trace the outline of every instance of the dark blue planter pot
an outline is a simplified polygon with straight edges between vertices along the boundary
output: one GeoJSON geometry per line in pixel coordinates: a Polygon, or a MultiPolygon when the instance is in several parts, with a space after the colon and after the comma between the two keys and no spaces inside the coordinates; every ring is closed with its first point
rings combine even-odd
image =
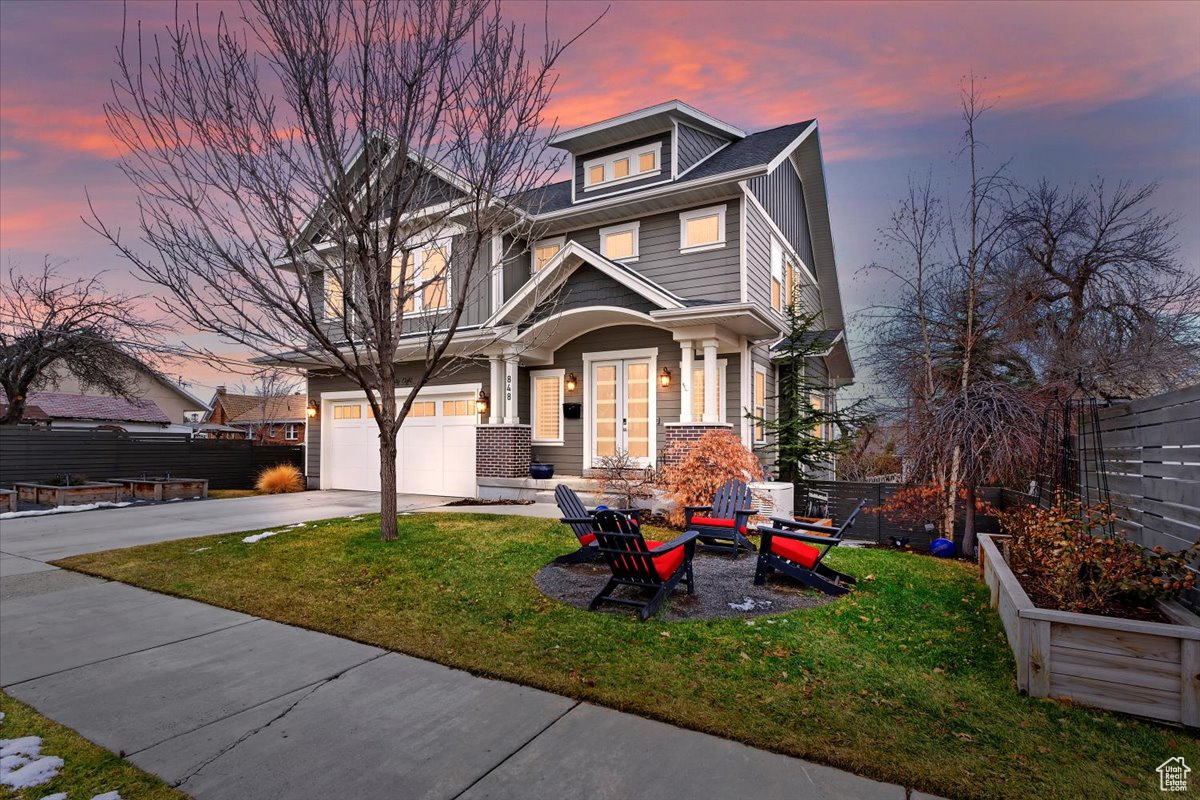
{"type": "Polygon", "coordinates": [[[530,465],[530,478],[542,480],[551,479],[554,474],[554,464],[536,463],[530,465]]]}

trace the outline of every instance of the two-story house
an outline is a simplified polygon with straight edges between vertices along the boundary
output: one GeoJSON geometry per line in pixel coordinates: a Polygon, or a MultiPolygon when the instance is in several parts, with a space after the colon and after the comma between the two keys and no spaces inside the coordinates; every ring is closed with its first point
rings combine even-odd
{"type": "MultiPolygon", "coordinates": [[[[853,380],[846,343],[817,123],[812,119],[751,134],[676,100],[557,134],[550,143],[569,154],[570,178],[547,186],[530,208],[539,234],[535,241],[513,243],[496,233],[492,247],[497,263],[483,271],[462,322],[463,339],[484,342],[471,362],[424,387],[400,433],[399,491],[501,497],[524,485],[531,462],[551,463],[559,476],[585,476],[605,457],[624,450],[641,465],[660,466],[673,442],[696,438],[713,425],[732,429],[749,447],[765,448],[765,432],[745,414],[772,415],[775,376],[771,349],[785,333],[783,310],[790,296],[820,314],[826,352],[809,366],[827,378],[831,390],[853,380]],[[487,399],[485,415],[476,410],[481,394],[487,399]]],[[[324,488],[375,489],[379,487],[377,432],[362,394],[343,378],[310,367],[307,394],[318,410],[307,429],[310,484],[324,488]]],[[[435,286],[415,302],[446,302],[435,286]]],[[[332,285],[327,300],[339,303],[341,288],[332,285]]]]}

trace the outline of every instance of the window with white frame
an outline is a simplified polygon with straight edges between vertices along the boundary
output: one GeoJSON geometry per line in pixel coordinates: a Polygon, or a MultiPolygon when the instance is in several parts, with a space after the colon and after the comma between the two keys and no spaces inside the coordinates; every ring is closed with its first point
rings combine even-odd
{"type": "Polygon", "coordinates": [[[393,257],[391,267],[391,284],[401,301],[404,314],[431,312],[448,308],[450,303],[451,240],[446,238],[434,241],[408,252],[407,276],[405,273],[404,254],[393,257]],[[405,280],[401,291],[401,278],[405,280]]]}
{"type": "Polygon", "coordinates": [[[726,243],[726,205],[712,207],[688,211],[680,213],[680,253],[696,252],[724,247],[726,243]]]}
{"type": "Polygon", "coordinates": [[[602,228],[599,230],[601,255],[616,261],[632,261],[637,260],[639,253],[639,236],[640,222],[634,222],[602,228]]]}
{"type": "Polygon", "coordinates": [[[354,404],[342,404],[333,406],[333,418],[336,420],[360,419],[362,415],[362,406],[356,403],[354,404]]]}
{"type": "Polygon", "coordinates": [[[532,434],[531,439],[534,444],[544,444],[559,445],[563,444],[563,385],[565,369],[530,371],[531,396],[530,401],[532,434]]]}
{"type": "Polygon", "coordinates": [[[331,319],[343,316],[345,298],[341,278],[336,271],[329,269],[324,274],[324,316],[331,319]]]}
{"type": "Polygon", "coordinates": [[[764,421],[766,417],[767,373],[763,366],[755,365],[754,369],[753,398],[754,402],[753,415],[753,436],[755,442],[761,443],[766,441],[766,429],[764,421]]]}
{"type": "MultiPolygon", "coordinates": [[[[693,420],[702,420],[704,411],[704,372],[703,361],[693,362],[691,403],[693,420]]],[[[722,422],[726,421],[726,412],[724,402],[727,359],[718,359],[717,366],[716,402],[718,414],[718,420],[722,422]]]]}
{"type": "Polygon", "coordinates": [[[771,307],[777,311],[782,311],[784,307],[784,294],[785,288],[783,247],[777,239],[772,238],[770,251],[771,287],[771,307]]]}
{"type": "Polygon", "coordinates": [[[299,425],[295,423],[289,423],[285,425],[285,440],[294,441],[299,438],[299,425]]]}
{"type": "Polygon", "coordinates": [[[647,145],[584,161],[584,190],[588,191],[603,186],[608,186],[655,175],[661,173],[661,142],[654,142],[647,145]]]}
{"type": "Polygon", "coordinates": [[[539,241],[535,243],[531,249],[532,255],[532,271],[535,273],[539,271],[565,247],[565,237],[560,236],[539,241]]]}

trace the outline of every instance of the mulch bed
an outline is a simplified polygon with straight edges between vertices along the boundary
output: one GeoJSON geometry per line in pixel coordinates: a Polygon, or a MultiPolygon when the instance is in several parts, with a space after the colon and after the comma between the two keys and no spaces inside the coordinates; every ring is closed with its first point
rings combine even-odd
{"type": "MultiPolygon", "coordinates": [[[[756,555],[743,555],[735,561],[728,555],[698,552],[693,561],[695,594],[689,596],[681,583],[654,619],[670,621],[692,619],[751,618],[804,608],[818,607],[835,599],[804,588],[787,577],[776,574],[769,577],[766,586],[753,586],[756,555]]],[[[592,598],[606,583],[611,573],[602,562],[568,565],[548,565],[534,576],[535,585],[548,597],[584,610],[592,598]]],[[[603,604],[598,610],[631,616],[636,612],[628,608],[603,604]]],[[[637,597],[637,590],[622,586],[613,595],[624,597],[637,597]]]]}
{"type": "MultiPolygon", "coordinates": [[[[1174,624],[1174,621],[1161,612],[1156,605],[1144,606],[1134,601],[1114,602],[1109,607],[1099,611],[1087,610],[1075,612],[1105,617],[1174,624]]],[[[1074,609],[1061,608],[1050,595],[1040,590],[1030,575],[1013,573],[1035,607],[1052,610],[1075,611],[1074,609]]]]}

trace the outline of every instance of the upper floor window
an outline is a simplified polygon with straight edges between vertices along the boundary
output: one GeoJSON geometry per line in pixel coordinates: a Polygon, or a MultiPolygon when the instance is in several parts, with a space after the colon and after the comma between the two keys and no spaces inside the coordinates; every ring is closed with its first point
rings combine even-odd
{"type": "Polygon", "coordinates": [[[683,212],[680,215],[680,249],[682,253],[695,252],[724,247],[726,242],[726,205],[712,207],[683,212]]]}
{"type": "Polygon", "coordinates": [[[450,307],[450,239],[432,242],[408,253],[407,277],[404,273],[404,256],[398,255],[393,258],[391,268],[391,285],[398,295],[405,313],[418,313],[441,310],[450,307]],[[401,278],[404,278],[404,286],[401,292],[401,278]]]}
{"type": "Polygon", "coordinates": [[[565,237],[560,236],[539,241],[535,243],[532,249],[532,271],[536,273],[541,270],[544,266],[560,252],[565,245],[565,237]]]}
{"type": "Polygon", "coordinates": [[[639,238],[640,222],[632,222],[599,229],[601,255],[613,260],[622,261],[632,261],[637,260],[639,253],[639,238]]]}
{"type": "Polygon", "coordinates": [[[337,318],[343,316],[345,298],[341,278],[335,271],[327,270],[324,274],[324,314],[326,318],[337,318]]]}
{"type": "Polygon", "coordinates": [[[771,306],[774,310],[782,312],[785,304],[784,299],[784,260],[782,246],[778,240],[771,239],[771,276],[770,280],[771,306]]]}
{"type": "Polygon", "coordinates": [[[661,173],[661,142],[654,142],[644,146],[630,149],[584,162],[584,191],[654,175],[661,173]]]}

